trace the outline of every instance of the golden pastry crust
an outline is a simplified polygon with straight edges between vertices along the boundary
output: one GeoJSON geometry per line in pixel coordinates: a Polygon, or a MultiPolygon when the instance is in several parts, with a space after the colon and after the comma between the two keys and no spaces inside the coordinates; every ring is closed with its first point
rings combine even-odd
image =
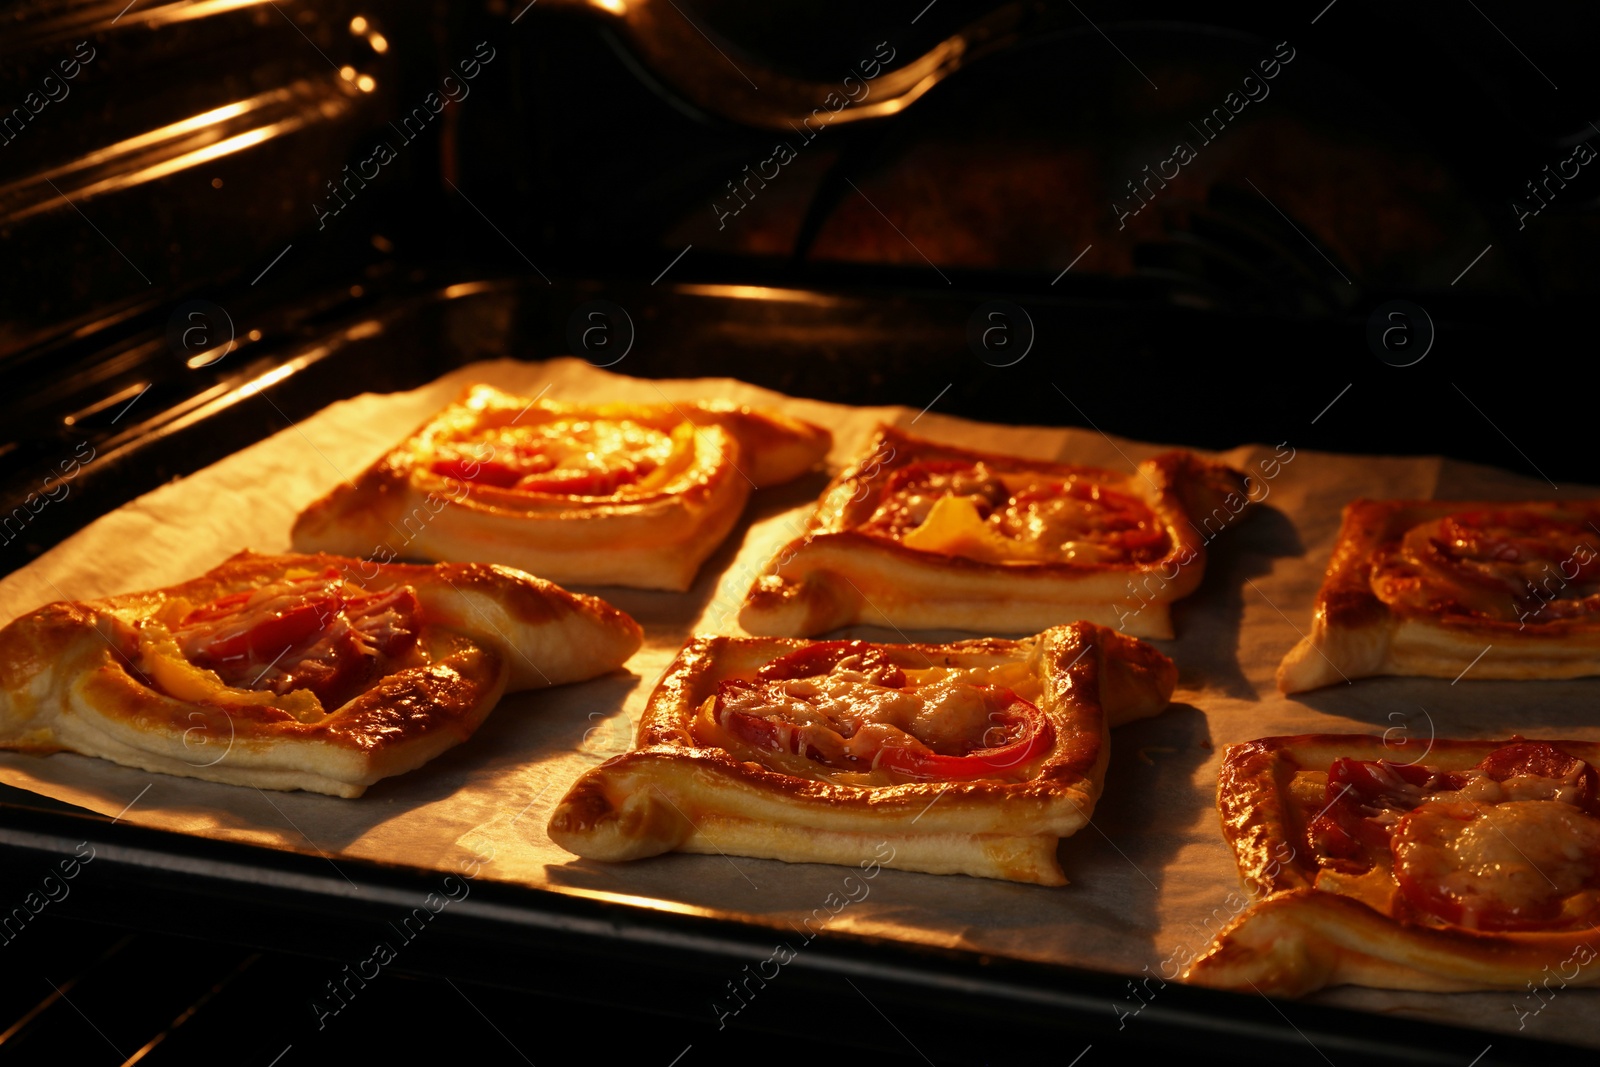
{"type": "Polygon", "coordinates": [[[1600,674],[1600,525],[1600,501],[1542,502],[1375,501],[1362,499],[1348,504],[1323,585],[1316,599],[1312,631],[1287,654],[1276,675],[1280,691],[1293,693],[1369,676],[1408,675],[1457,678],[1480,679],[1555,679],[1600,674]]]}
{"type": "Polygon", "coordinates": [[[900,780],[887,785],[855,784],[862,776],[807,771],[806,759],[704,745],[704,716],[728,679],[747,679],[779,657],[831,644],[771,638],[698,637],[686,644],[651,697],[639,728],[637,748],[584,774],[556,807],[548,827],[553,842],[582,857],[606,861],[637,859],[675,850],[850,865],[876,853],[883,866],[936,873],[957,873],[1050,885],[1065,884],[1055,847],[1087,822],[1102,787],[1111,726],[1161,712],[1177,680],[1173,663],[1145,644],[1103,627],[1075,622],[1020,641],[985,639],[943,644],[873,645],[892,666],[909,671],[969,671],[958,678],[1014,677],[1030,687],[1052,729],[1050,745],[1029,757],[1010,781],[998,776],[961,780],[900,780]],[[892,859],[882,860],[881,842],[892,847],[892,859]]]}
{"type": "MultiPolygon", "coordinates": [[[[1553,921],[1547,929],[1476,929],[1417,912],[1395,880],[1393,857],[1362,874],[1340,867],[1309,827],[1328,812],[1325,770],[1342,757],[1449,773],[1468,772],[1506,744],[1530,744],[1519,737],[1508,742],[1407,739],[1404,746],[1370,735],[1305,735],[1262,739],[1229,747],[1219,779],[1218,804],[1224,833],[1255,903],[1219,932],[1211,947],[1188,968],[1183,980],[1203,985],[1292,997],[1341,984],[1424,991],[1521,990],[1559,974],[1566,985],[1600,985],[1600,968],[1586,968],[1600,948],[1600,925],[1553,921]]],[[[1600,761],[1600,743],[1551,741],[1561,752],[1593,765],[1600,761]]],[[[1478,871],[1478,878],[1534,876],[1538,866],[1528,859],[1533,869],[1514,876],[1478,871]]]]}
{"type": "Polygon", "coordinates": [[[734,526],[751,490],[796,478],[818,464],[832,445],[828,431],[777,412],[719,402],[580,405],[518,397],[486,385],[475,385],[358,477],[307,507],[293,526],[295,548],[361,556],[503,563],[562,582],[686,590],[703,562],[734,526]]]}
{"type": "MultiPolygon", "coordinates": [[[[41,753],[69,750],[139,768],[224,783],[355,797],[380,778],[414,769],[472,734],[505,692],[576,682],[616,669],[641,645],[642,631],[631,618],[597,598],[577,594],[510,568],[487,565],[382,565],[329,555],[260,555],[245,551],[195,579],[171,587],[83,602],[49,604],[0,629],[0,748],[41,753]],[[239,669],[212,660],[229,678],[191,661],[179,641],[195,642],[191,618],[233,609],[253,594],[284,588],[288,609],[267,608],[246,625],[218,628],[207,640],[232,643],[239,669]],[[385,604],[386,597],[402,605],[403,615],[391,615],[392,652],[353,653],[351,603],[385,604]],[[314,649],[345,649],[318,655],[337,666],[329,683],[330,707],[298,681],[286,681],[282,693],[258,683],[292,674],[268,674],[314,649]],[[261,674],[246,644],[262,633],[261,674]],[[280,642],[286,647],[270,665],[264,662],[280,642]]],[[[361,630],[359,648],[382,642],[381,630],[361,630]]],[[[313,674],[294,666],[302,683],[313,674]]]]}
{"type": "MultiPolygon", "coordinates": [[[[1243,474],[1179,450],[1142,462],[1133,475],[944,446],[884,425],[863,459],[842,472],[826,489],[804,535],[783,549],[751,588],[738,619],[749,633],[779,636],[810,636],[860,622],[909,629],[952,628],[981,632],[1028,633],[1075,619],[1114,627],[1137,637],[1171,638],[1170,604],[1194,591],[1203,577],[1207,542],[1253,504],[1243,474]],[[984,522],[938,501],[920,527],[908,532],[883,519],[904,500],[921,474],[981,465],[999,492],[1031,503],[1013,507],[1019,533],[1052,495],[1034,487],[1074,487],[1088,521],[1123,522],[1142,543],[1131,552],[1113,531],[1078,542],[1085,559],[1069,559],[1017,537],[983,529],[984,522]],[[933,527],[947,530],[937,547],[928,548],[933,527]],[[1030,558],[1003,558],[1009,549],[1020,544],[1030,558]],[[949,521],[934,521],[944,507],[949,521]]],[[[922,490],[925,501],[939,490],[922,490]]]]}

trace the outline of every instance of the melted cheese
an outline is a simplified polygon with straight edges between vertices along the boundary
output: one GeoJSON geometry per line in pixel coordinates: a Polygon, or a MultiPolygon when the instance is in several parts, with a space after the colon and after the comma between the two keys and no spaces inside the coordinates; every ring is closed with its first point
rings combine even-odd
{"type": "Polygon", "coordinates": [[[310,723],[321,719],[326,712],[317,697],[308,690],[296,690],[282,695],[227,686],[215,671],[195,666],[184,657],[177,641],[165,626],[153,620],[146,620],[138,629],[140,667],[162,692],[180,701],[224,707],[233,706],[271,707],[286,712],[301,722],[310,723]]]}
{"type": "MultiPolygon", "coordinates": [[[[1064,493],[1030,497],[1027,503],[1016,503],[1017,495],[1037,487],[1030,481],[1013,476],[999,480],[1012,500],[997,506],[985,496],[948,492],[935,496],[927,489],[885,501],[874,521],[896,515],[919,523],[899,536],[902,544],[912,549],[996,563],[1015,562],[1054,562],[1096,564],[1126,562],[1128,553],[1115,532],[1105,529],[1106,511],[1101,504],[1064,493]],[[983,505],[990,505],[987,517],[983,505]]],[[[1154,513],[1145,508],[1146,523],[1154,528],[1160,522],[1154,513]]]]}
{"type": "Polygon", "coordinates": [[[1397,867],[1406,875],[1461,904],[1461,926],[1477,928],[1485,911],[1535,917],[1554,900],[1563,902],[1591,886],[1600,870],[1600,821],[1569,804],[1548,800],[1514,800],[1491,804],[1466,802],[1426,804],[1410,813],[1396,833],[1394,852],[1397,867]]]}
{"type": "MultiPolygon", "coordinates": [[[[428,651],[410,648],[420,615],[402,616],[395,604],[398,598],[415,598],[408,586],[373,594],[327,574],[309,575],[293,569],[282,579],[250,590],[248,599],[229,610],[191,620],[190,615],[216,605],[196,605],[186,598],[174,598],[134,625],[141,668],[159,690],[180,701],[230,708],[275,708],[306,724],[320,721],[328,710],[315,690],[317,678],[335,675],[354,660],[392,663],[385,653],[407,651],[407,661],[427,661],[428,651]],[[321,604],[309,630],[294,629],[284,635],[285,647],[275,653],[249,648],[251,632],[283,616],[321,604]],[[212,651],[229,642],[243,648],[216,659],[212,651]]],[[[357,677],[370,668],[363,664],[353,666],[357,677]]],[[[345,687],[336,703],[352,696],[345,687]]]]}
{"type": "MultiPolygon", "coordinates": [[[[1451,772],[1460,787],[1426,793],[1414,785],[1403,799],[1410,810],[1366,809],[1364,816],[1392,831],[1391,861],[1361,872],[1324,867],[1316,875],[1315,888],[1357,899],[1386,915],[1396,915],[1403,895],[1397,872],[1463,905],[1460,925],[1475,929],[1488,908],[1499,914],[1531,915],[1559,900],[1562,916],[1588,916],[1600,905],[1600,822],[1577,806],[1584,797],[1581,766],[1565,780],[1524,774],[1497,781],[1479,769],[1451,772]]],[[[1303,770],[1291,778],[1288,791],[1307,818],[1327,809],[1327,775],[1303,770]]]]}
{"type": "Polygon", "coordinates": [[[1512,621],[1518,616],[1516,597],[1525,591],[1525,583],[1517,577],[1517,567],[1497,560],[1485,561],[1466,559],[1447,561],[1435,546],[1447,541],[1444,529],[1445,518],[1420,524],[1408,530],[1391,556],[1376,561],[1372,576],[1375,592],[1388,603],[1414,611],[1432,613],[1439,604],[1449,601],[1477,616],[1512,621]]]}
{"type": "Polygon", "coordinates": [[[1010,560],[1042,560],[1051,555],[1041,537],[1015,538],[1007,536],[981,517],[975,497],[945,495],[937,498],[924,522],[903,536],[902,543],[909,548],[994,562],[1010,560]]]}
{"type": "Polygon", "coordinates": [[[1462,514],[1421,522],[1407,530],[1397,543],[1384,547],[1374,559],[1371,581],[1374,592],[1392,607],[1415,614],[1474,617],[1509,622],[1547,622],[1594,612],[1600,605],[1595,581],[1564,569],[1578,560],[1578,551],[1588,551],[1589,525],[1566,517],[1512,510],[1485,514],[1462,514]]]}
{"type": "Polygon", "coordinates": [[[1499,781],[1478,770],[1456,772],[1458,777],[1465,777],[1466,781],[1459,790],[1444,790],[1428,795],[1427,801],[1462,801],[1483,804],[1496,804],[1507,801],[1548,800],[1573,805],[1580,803],[1584,797],[1581,766],[1569,779],[1559,780],[1535,775],[1515,776],[1499,781]]]}
{"type": "Polygon", "coordinates": [[[1386,866],[1378,866],[1360,874],[1324,868],[1317,872],[1314,884],[1316,889],[1352,898],[1366,904],[1381,914],[1393,915],[1399,889],[1391,869],[1386,866]]]}
{"type": "MultiPolygon", "coordinates": [[[[527,475],[543,480],[588,476],[615,477],[618,483],[612,490],[594,495],[629,497],[659,492],[693,463],[695,426],[687,422],[678,423],[670,433],[626,419],[577,419],[560,416],[539,421],[535,414],[526,424],[501,426],[439,440],[435,444],[435,458],[458,457],[477,464],[502,463],[526,471],[527,475]]],[[[577,490],[574,495],[591,495],[577,490]]]]}
{"type": "Polygon", "coordinates": [[[1290,795],[1304,808],[1309,809],[1309,813],[1315,813],[1325,804],[1328,776],[1326,772],[1314,771],[1300,771],[1295,774],[1290,782],[1290,795]]]}
{"type": "Polygon", "coordinates": [[[997,739],[985,736],[993,727],[988,706],[974,686],[998,685],[1037,705],[1043,688],[1026,662],[1012,662],[991,667],[906,669],[907,688],[898,689],[872,684],[865,674],[851,670],[765,683],[760,689],[727,691],[723,699],[723,713],[742,712],[762,717],[777,716],[786,725],[802,731],[801,753],[754,746],[736,736],[717,720],[717,697],[708,697],[699,709],[690,730],[699,743],[728,750],[748,762],[797,777],[858,786],[887,786],[902,781],[876,766],[876,755],[885,748],[918,744],[955,754],[963,744],[980,738],[980,747],[997,739]],[[802,754],[805,747],[826,745],[836,765],[830,766],[802,754]]]}

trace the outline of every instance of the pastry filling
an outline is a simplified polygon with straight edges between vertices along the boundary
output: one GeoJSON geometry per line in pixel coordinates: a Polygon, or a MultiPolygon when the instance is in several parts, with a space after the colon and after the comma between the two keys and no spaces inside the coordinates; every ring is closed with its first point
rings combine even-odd
{"type": "Polygon", "coordinates": [[[1579,517],[1553,517],[1514,508],[1466,512],[1419,524],[1377,555],[1371,579],[1375,595],[1399,611],[1436,617],[1524,623],[1548,623],[1600,613],[1600,534],[1579,517]]]}
{"type": "Polygon", "coordinates": [[[1080,475],[1055,481],[1033,471],[997,472],[982,463],[939,461],[913,464],[893,472],[880,498],[880,503],[860,531],[894,540],[912,549],[993,562],[1043,562],[1124,565],[1146,564],[1163,558],[1172,549],[1169,534],[1156,513],[1141,500],[1080,475]]]}
{"type": "Polygon", "coordinates": [[[1342,758],[1331,764],[1320,799],[1301,784],[1295,790],[1305,813],[1309,843],[1321,866],[1316,887],[1355,896],[1400,920],[1489,931],[1550,930],[1587,927],[1600,920],[1600,793],[1594,768],[1549,743],[1514,741],[1490,753],[1477,767],[1464,771],[1342,758]]]}
{"type": "Polygon", "coordinates": [[[320,576],[292,577],[196,605],[182,599],[170,603],[140,628],[142,657],[158,685],[174,697],[213,704],[276,706],[305,721],[344,704],[394,669],[398,661],[414,659],[421,623],[421,609],[413,588],[404,585],[373,593],[346,584],[331,567],[320,576]]]}
{"type": "Polygon", "coordinates": [[[670,433],[626,419],[561,419],[495,427],[472,434],[439,441],[427,466],[433,474],[471,484],[519,493],[587,497],[610,497],[652,491],[682,470],[692,455],[693,427],[686,422],[670,433]]]}
{"type": "Polygon", "coordinates": [[[736,756],[783,773],[853,785],[889,785],[918,781],[1025,780],[1033,776],[1055,743],[1055,728],[1036,704],[1038,686],[1023,664],[973,669],[931,667],[919,669],[897,665],[883,648],[860,641],[817,642],[766,663],[749,679],[728,679],[703,705],[692,729],[698,744],[726,749],[736,756]]]}

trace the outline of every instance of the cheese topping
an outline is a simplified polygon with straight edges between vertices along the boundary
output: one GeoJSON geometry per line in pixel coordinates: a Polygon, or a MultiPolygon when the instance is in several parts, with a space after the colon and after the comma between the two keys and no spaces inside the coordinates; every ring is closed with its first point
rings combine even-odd
{"type": "Polygon", "coordinates": [[[534,412],[522,425],[505,425],[442,436],[434,441],[434,455],[424,464],[432,473],[482,486],[515,492],[593,497],[631,497],[657,492],[688,468],[694,459],[694,425],[684,421],[668,432],[627,419],[553,417],[534,412]]]}
{"type": "Polygon", "coordinates": [[[1319,864],[1316,888],[1357,898],[1396,918],[1488,930],[1554,929],[1594,923],[1600,916],[1600,822],[1594,769],[1549,743],[1515,740],[1495,750],[1475,768],[1446,772],[1420,765],[1337,759],[1326,775],[1303,770],[1289,783],[1289,792],[1306,814],[1308,835],[1319,864]]]}
{"type": "Polygon", "coordinates": [[[897,470],[861,531],[899,541],[908,548],[995,563],[1042,562],[1111,565],[1149,562],[1162,557],[1170,549],[1170,538],[1157,514],[1141,500],[1078,475],[1056,482],[1037,472],[995,472],[984,464],[922,463],[897,470]]]}
{"type": "Polygon", "coordinates": [[[906,670],[877,661],[864,664],[860,655],[843,657],[824,673],[725,681],[701,707],[691,730],[698,744],[725,749],[739,758],[789,775],[847,785],[884,786],[921,779],[1029,778],[1053,741],[1053,728],[1035,705],[1042,687],[1023,662],[984,668],[931,667],[906,670]]]}
{"type": "Polygon", "coordinates": [[[1380,550],[1373,563],[1371,583],[1376,596],[1402,613],[1519,623],[1552,621],[1600,613],[1600,536],[1577,518],[1549,516],[1516,509],[1460,513],[1410,527],[1398,541],[1380,550]]]}
{"type": "Polygon", "coordinates": [[[1596,901],[1594,890],[1600,870],[1600,821],[1569,804],[1553,800],[1510,800],[1498,803],[1436,801],[1423,804],[1398,820],[1393,842],[1396,877],[1409,902],[1425,911],[1469,929],[1508,929],[1534,927],[1563,918],[1566,911],[1590,912],[1596,901]]]}
{"type": "Polygon", "coordinates": [[[420,630],[420,607],[411,588],[403,586],[372,594],[344,583],[333,569],[318,576],[292,574],[277,582],[223,596],[200,606],[179,597],[135,625],[139,661],[158,687],[178,700],[239,708],[277,709],[303,722],[317,721],[325,711],[342,705],[399,661],[426,660],[426,651],[415,648],[420,630]]]}

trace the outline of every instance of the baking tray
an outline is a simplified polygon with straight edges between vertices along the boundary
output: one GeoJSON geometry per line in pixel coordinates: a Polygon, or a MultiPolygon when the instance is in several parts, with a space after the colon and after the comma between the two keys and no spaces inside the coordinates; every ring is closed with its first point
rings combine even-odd
{"type": "MultiPolygon", "coordinates": [[[[1514,1062],[1555,1050],[1546,1043],[1355,1012],[1168,986],[1131,1014],[1129,980],[1122,976],[829,932],[813,941],[778,981],[763,988],[761,1006],[722,1021],[728,1026],[807,1032],[819,1007],[862,1013],[869,1004],[901,1031],[939,1034],[937,1056],[979,1060],[997,1056],[994,1035],[1049,1034],[1056,1040],[1184,1047],[1208,1038],[1242,1041],[1262,1056],[1310,1045],[1325,1056],[1400,1057],[1412,1062],[1514,1062]],[[966,1041],[949,1037],[952,1012],[972,1022],[999,1024],[966,1041]],[[783,1003],[806,1009],[785,1021],[783,1003]]],[[[249,848],[37,809],[24,800],[7,805],[3,843],[18,859],[6,869],[25,885],[41,854],[67,854],[84,842],[94,843],[97,861],[82,888],[60,911],[136,926],[195,933],[194,915],[226,911],[230,924],[205,923],[203,933],[352,961],[364,958],[374,907],[402,911],[440,877],[436,872],[249,848]]],[[[462,907],[445,911],[396,967],[422,973],[498,982],[553,996],[589,989],[600,1000],[653,1006],[690,1026],[704,1026],[727,982],[772,953],[772,931],[755,917],[610,893],[552,892],[484,882],[462,907]]],[[[504,352],[508,338],[533,332],[507,318],[530,313],[548,330],[550,314],[512,285],[484,283],[368,311],[242,370],[235,387],[185,411],[152,413],[106,451],[108,467],[136,470],[192,469],[208,456],[193,447],[195,428],[276,429],[341,393],[375,387],[374,375],[431,377],[455,361],[504,352]],[[273,389],[299,377],[294,396],[273,389]]],[[[683,299],[726,299],[734,308],[722,323],[755,314],[770,337],[786,301],[690,292],[683,299]]],[[[902,371],[893,388],[912,389],[925,379],[902,371]]],[[[117,494],[81,492],[108,508],[117,494]]],[[[809,364],[787,367],[803,388],[809,364]]],[[[102,472],[85,471],[85,490],[102,472]]]]}
{"type": "MultiPolygon", "coordinates": [[[[1091,1047],[1103,1055],[1215,1049],[1240,1062],[1314,1061],[1478,1065],[1540,1062],[1574,1051],[1566,1045],[1170,984],[1129,1019],[1127,977],[823,932],[723,1028],[709,1005],[730,1002],[725,986],[771,956],[778,933],[762,926],[638,899],[611,899],[485,883],[432,920],[424,933],[404,945],[389,927],[439,888],[438,872],[258,849],[112,823],[104,818],[47,810],[7,801],[0,836],[7,860],[0,886],[12,898],[27,890],[63,856],[93,854],[58,912],[118,926],[204,937],[327,959],[325,967],[310,966],[274,1033],[254,1035],[264,1047],[313,1046],[323,1020],[312,1006],[334,1007],[325,983],[346,981],[382,937],[398,944],[394,972],[504,986],[540,997],[529,1009],[559,1018],[559,1000],[577,998],[649,1012],[719,1061],[754,1033],[820,1037],[853,1048],[905,1056],[909,1045],[933,1062],[1016,1062],[1046,1048],[1068,1063],[1091,1047]]],[[[630,1035],[616,1032],[601,1039],[608,1051],[632,1048],[630,1035]]]]}

